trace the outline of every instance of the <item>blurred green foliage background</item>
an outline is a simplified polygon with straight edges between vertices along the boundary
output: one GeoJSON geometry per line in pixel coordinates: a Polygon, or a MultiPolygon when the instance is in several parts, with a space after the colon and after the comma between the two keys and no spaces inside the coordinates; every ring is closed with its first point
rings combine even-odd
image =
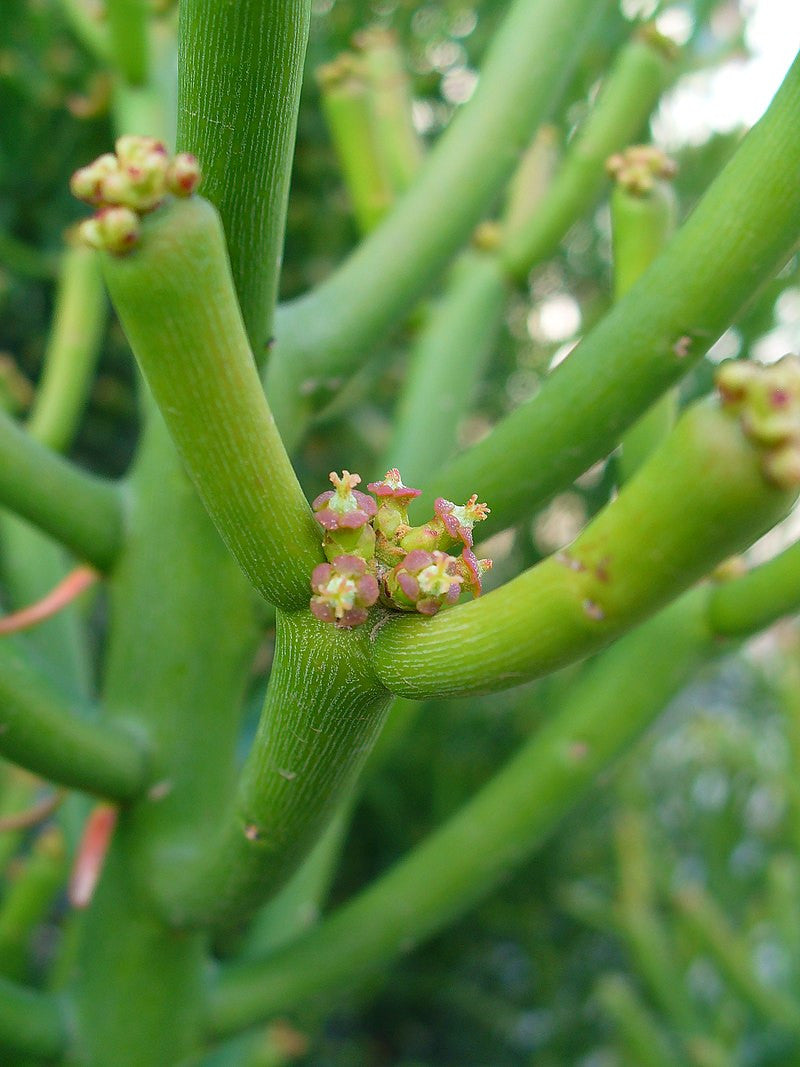
{"type": "MultiPolygon", "coordinates": [[[[310,1011],[302,1022],[310,1044],[304,1061],[316,1065],[509,1065],[736,1064],[752,1067],[800,1062],[800,785],[800,720],[795,679],[779,675],[773,650],[778,642],[797,653],[795,630],[789,625],[739,658],[707,671],[569,819],[554,842],[465,920],[413,953],[372,986],[347,997],[323,1027],[310,1011]],[[724,922],[722,943],[700,933],[714,924],[691,920],[696,901],[680,894],[697,885],[724,922]]],[[[71,171],[106,149],[112,139],[106,77],[83,46],[58,0],[4,0],[0,27],[0,354],[33,383],[38,376],[53,299],[53,274],[65,232],[83,213],[66,188],[71,171]]],[[[326,276],[358,238],[321,112],[313,70],[347,47],[354,31],[376,22],[394,29],[408,58],[418,127],[433,139],[458,106],[505,4],[500,0],[316,0],[289,215],[283,294],[290,298],[326,276]]],[[[332,896],[343,899],[414,844],[474,791],[542,718],[564,680],[559,676],[494,698],[426,704],[380,773],[368,778],[332,896]]],[[[610,304],[608,222],[603,207],[573,228],[556,259],[536,272],[510,308],[491,370],[462,433],[465,443],[534,392],[554,357],[610,304]]],[[[392,339],[392,351],[358,375],[344,417],[334,407],[318,421],[297,460],[301,477],[314,496],[331,466],[361,469],[385,443],[414,321],[392,339]]],[[[136,435],[134,370],[122,334],[112,322],[75,455],[81,463],[114,476],[126,470],[136,435]]],[[[610,480],[600,471],[493,547],[498,576],[551,550],[606,498],[610,480]]],[[[735,4],[696,0],[679,5],[689,19],[688,65],[701,67],[742,49],[743,14],[735,4]],[[725,35],[714,35],[708,19],[726,9],[725,35]]],[[[580,120],[608,62],[628,34],[635,5],[607,20],[552,121],[563,143],[580,120]]],[[[724,355],[749,355],[762,337],[797,311],[800,292],[796,260],[762,293],[727,338],[724,355]]],[[[741,130],[680,147],[677,194],[684,215],[736,146],[741,130]]],[[[706,388],[713,365],[708,360],[683,387],[687,397],[706,388]]],[[[650,4],[648,16],[670,6],[650,4]]]]}

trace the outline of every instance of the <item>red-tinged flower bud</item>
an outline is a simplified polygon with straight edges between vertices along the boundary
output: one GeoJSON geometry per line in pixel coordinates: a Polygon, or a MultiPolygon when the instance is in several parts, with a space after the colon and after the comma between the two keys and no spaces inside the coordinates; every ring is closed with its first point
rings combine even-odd
{"type": "Polygon", "coordinates": [[[200,184],[201,174],[199,163],[196,157],[190,153],[179,153],[169,165],[166,176],[167,189],[176,197],[188,197],[192,195],[200,184]]]}
{"type": "Polygon", "coordinates": [[[421,550],[413,550],[386,575],[385,584],[387,597],[394,606],[407,611],[415,610],[426,615],[434,615],[444,606],[458,602],[464,577],[458,573],[458,560],[440,551],[428,552],[421,550]]]}
{"type": "Polygon", "coordinates": [[[740,361],[732,361],[722,364],[717,372],[716,379],[723,407],[739,418],[742,429],[760,453],[763,472],[769,480],[786,489],[800,485],[800,360],[797,356],[787,355],[772,365],[766,366],[740,361]]]}
{"type": "Polygon", "coordinates": [[[117,255],[122,255],[130,251],[138,242],[140,231],[140,220],[138,215],[128,207],[105,207],[95,215],[81,224],[79,230],[81,238],[91,247],[117,255]]]}
{"type": "Polygon", "coordinates": [[[463,578],[475,598],[479,597],[482,592],[482,575],[492,568],[494,562],[490,559],[478,559],[472,550],[465,546],[462,551],[461,557],[457,560],[458,566],[458,572],[463,578]]]}
{"type": "Polygon", "coordinates": [[[78,199],[95,206],[103,203],[103,185],[108,176],[118,171],[119,165],[116,155],[107,152],[88,165],[74,172],[70,181],[70,192],[78,199]]]}
{"type": "MultiPolygon", "coordinates": [[[[449,537],[451,544],[456,544],[459,540],[466,548],[471,548],[473,543],[472,531],[475,523],[485,520],[491,512],[486,503],[478,503],[477,493],[472,495],[465,505],[459,506],[442,498],[438,498],[434,505],[435,511],[449,537]]],[[[450,547],[449,543],[440,547],[450,547]]]]}
{"type": "Polygon", "coordinates": [[[376,603],[379,593],[378,583],[374,576],[368,572],[366,562],[358,556],[340,555],[331,563],[319,564],[312,573],[311,584],[314,595],[310,602],[310,609],[317,618],[324,622],[333,623],[340,628],[350,628],[362,624],[367,618],[367,609],[376,603]]]}
{"type": "Polygon", "coordinates": [[[409,487],[404,485],[398,468],[393,468],[386,472],[385,478],[381,481],[369,483],[367,489],[383,501],[390,500],[402,507],[407,507],[413,499],[421,495],[421,490],[409,487]]]}
{"type": "MultiPolygon", "coordinates": [[[[119,138],[116,143],[116,153],[102,155],[91,164],[75,172],[71,181],[71,190],[76,197],[100,208],[125,208],[140,215],[148,213],[160,205],[170,192],[177,196],[188,197],[198,185],[200,177],[197,161],[188,154],[179,155],[171,162],[164,144],[154,138],[128,135],[119,138]]],[[[88,241],[98,240],[97,227],[90,226],[82,232],[88,241]]]]}
{"type": "Polygon", "coordinates": [[[360,476],[344,470],[340,478],[334,471],[328,475],[335,488],[320,495],[313,501],[314,517],[326,530],[357,529],[363,526],[375,515],[377,508],[375,501],[364,493],[359,492],[354,489],[361,481],[360,476]]]}
{"type": "Polygon", "coordinates": [[[421,491],[404,485],[398,468],[388,470],[383,481],[369,483],[368,488],[380,500],[375,522],[376,528],[387,543],[379,545],[379,555],[385,556],[387,564],[394,562],[392,556],[396,549],[396,541],[408,531],[408,506],[413,499],[421,495],[421,491]]]}

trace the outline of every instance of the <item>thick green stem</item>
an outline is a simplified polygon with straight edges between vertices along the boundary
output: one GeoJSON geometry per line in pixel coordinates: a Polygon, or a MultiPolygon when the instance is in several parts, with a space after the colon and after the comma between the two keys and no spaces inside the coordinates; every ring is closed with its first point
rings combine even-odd
{"type": "Polygon", "coordinates": [[[9,759],[56,782],[120,800],[127,800],[136,796],[146,787],[149,775],[144,747],[133,733],[117,727],[104,726],[87,717],[87,708],[74,708],[51,683],[45,680],[24,654],[24,645],[12,636],[0,639],[0,721],[3,727],[0,737],[0,752],[9,759]]]}
{"type": "Polygon", "coordinates": [[[0,977],[0,1046],[16,1050],[19,1054],[43,1057],[55,1057],[62,1052],[67,1044],[68,1036],[67,1023],[58,1000],[53,996],[29,990],[0,977]]]}
{"type": "Polygon", "coordinates": [[[242,772],[233,808],[224,824],[220,841],[206,844],[198,865],[173,887],[168,907],[174,922],[184,924],[213,922],[225,926],[240,926],[263,903],[269,893],[285,882],[309,851],[340,802],[349,791],[383,724],[390,697],[374,677],[369,662],[367,634],[359,630],[339,631],[304,612],[291,616],[279,616],[276,655],[259,728],[242,772]]]}
{"type": "Polygon", "coordinates": [[[330,395],[325,382],[357,368],[390,328],[402,320],[477,225],[512,172],[526,143],[561,94],[595,19],[606,6],[589,0],[515,0],[485,59],[476,92],[429,155],[416,182],[387,219],[331,278],[310,294],[284,308],[276,319],[277,348],[267,370],[267,391],[287,443],[296,442],[302,431],[310,393],[330,395]]]}
{"type": "Polygon", "coordinates": [[[362,233],[368,233],[385,216],[394,199],[385,165],[380,155],[376,141],[367,86],[358,57],[347,53],[318,70],[317,77],[320,87],[322,107],[352,206],[357,225],[362,233]]]}
{"type": "Polygon", "coordinates": [[[149,53],[148,30],[149,10],[147,0],[106,0],[106,13],[110,42],[111,59],[125,82],[133,86],[141,86],[147,83],[149,70],[149,53]]]}
{"type": "Polygon", "coordinates": [[[714,589],[710,604],[710,621],[716,632],[728,637],[747,636],[776,619],[797,611],[800,606],[800,542],[797,542],[777,556],[741,577],[722,582],[714,589]]]}
{"type": "Polygon", "coordinates": [[[682,591],[726,557],[748,545],[786,513],[794,496],[766,482],[758,455],[735,418],[714,403],[703,402],[688,410],[671,436],[567,550],[548,559],[484,597],[429,618],[389,618],[375,636],[374,661],[377,674],[393,693],[415,697],[505,688],[549,672],[601,647],[682,591]]]}
{"type": "Polygon", "coordinates": [[[403,53],[394,35],[375,25],[356,35],[356,43],[361,53],[368,85],[373,127],[380,155],[384,162],[393,194],[397,195],[405,191],[413,182],[419,172],[423,159],[423,145],[413,123],[411,91],[403,53]]]}
{"type": "Polygon", "coordinates": [[[199,197],[167,204],[144,221],[140,246],[123,257],[103,256],[104,272],[115,307],[182,459],[222,537],[255,587],[271,602],[293,609],[308,602],[310,572],[321,557],[319,532],[288,459],[262,391],[236,301],[219,218],[212,205],[199,197]]]}
{"type": "Polygon", "coordinates": [[[80,244],[67,249],[62,259],[53,322],[44,359],[44,368],[28,423],[28,429],[37,440],[56,451],[63,451],[69,446],[85,404],[92,373],[98,356],[106,319],[105,297],[96,253],[80,244]]]}
{"type": "Polygon", "coordinates": [[[185,475],[158,414],[148,405],[145,433],[130,483],[130,533],[110,584],[110,637],[102,701],[111,722],[132,722],[153,741],[154,785],[137,803],[122,811],[95,898],[82,921],[72,982],[78,1062],[96,1067],[130,1067],[181,1062],[199,1047],[202,1023],[198,998],[209,943],[205,933],[179,934],[165,924],[156,907],[159,895],[207,844],[235,781],[235,753],[243,698],[256,638],[252,612],[252,591],[220,540],[185,475]]]}
{"type": "Polygon", "coordinates": [[[249,340],[260,363],[271,326],[281,264],[287,204],[303,66],[309,27],[311,0],[240,0],[224,5],[215,0],[181,0],[180,17],[178,150],[194,152],[203,167],[203,194],[216,206],[222,217],[236,289],[249,340]]]}
{"type": "Polygon", "coordinates": [[[754,128],[662,254],[628,294],[553,373],[536,396],[500,423],[491,435],[444,468],[433,480],[428,500],[439,494],[458,501],[475,491],[494,508],[486,530],[497,529],[528,513],[613,449],[623,431],[696,362],[733,319],[758,286],[777,271],[797,245],[800,213],[800,140],[795,136],[800,119],[800,62],[796,60],[765,116],[754,128]],[[525,456],[524,465],[509,465],[508,456],[525,456]]]}
{"type": "Polygon", "coordinates": [[[119,493],[111,484],[84,472],[39,444],[10,418],[0,413],[0,503],[37,526],[85,560],[104,570],[111,566],[117,554],[122,533],[122,507],[119,493]]]}
{"type": "Polygon", "coordinates": [[[396,416],[394,432],[385,456],[386,467],[399,467],[408,485],[412,485],[454,451],[458,426],[465,414],[499,330],[506,301],[506,287],[495,256],[470,251],[458,260],[448,290],[433,307],[411,354],[405,385],[396,416]]]}
{"type": "MultiPolygon", "coordinates": [[[[671,187],[662,181],[655,181],[651,190],[635,191],[619,180],[611,195],[611,210],[615,300],[620,300],[635,284],[664,247],[675,228],[675,199],[671,187]]],[[[621,480],[628,480],[670,430],[676,418],[677,398],[673,389],[666,393],[632,426],[623,439],[618,469],[621,480]]]]}
{"type": "Polygon", "coordinates": [[[344,981],[354,981],[361,973],[378,969],[466,911],[475,902],[508,877],[509,873],[541,844],[590,786],[597,774],[643,729],[697,668],[713,645],[705,623],[706,591],[692,592],[618,643],[582,675],[558,711],[519,752],[476,796],[403,860],[303,938],[267,959],[229,966],[222,973],[212,994],[210,1025],[212,1032],[224,1035],[291,1008],[320,993],[334,994],[344,981]]]}
{"type": "Polygon", "coordinates": [[[545,197],[537,204],[526,224],[517,230],[507,230],[501,251],[504,268],[510,276],[521,280],[534,265],[551,257],[572,224],[590,207],[607,182],[605,163],[608,156],[622,148],[637,137],[660,96],[674,75],[676,66],[662,46],[645,36],[636,38],[622,50],[601,91],[596,104],[570,146],[562,165],[545,197]]]}

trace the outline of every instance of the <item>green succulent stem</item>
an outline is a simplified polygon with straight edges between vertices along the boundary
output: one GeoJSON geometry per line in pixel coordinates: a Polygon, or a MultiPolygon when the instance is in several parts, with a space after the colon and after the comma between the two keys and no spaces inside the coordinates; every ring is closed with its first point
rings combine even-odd
{"type": "Polygon", "coordinates": [[[217,0],[182,0],[180,7],[178,150],[193,152],[200,161],[203,174],[202,192],[221,212],[234,280],[247,333],[258,363],[264,358],[266,341],[270,337],[282,255],[286,214],[303,68],[309,28],[311,0],[242,0],[221,6],[217,0]]]}
{"type": "Polygon", "coordinates": [[[37,926],[46,920],[62,890],[67,871],[67,855],[65,843],[60,830],[52,826],[39,834],[6,892],[0,907],[0,973],[15,980],[23,980],[28,972],[32,937],[37,926]]]}
{"type": "Polygon", "coordinates": [[[27,989],[7,979],[0,977],[0,1046],[14,1050],[23,1056],[54,1057],[62,1053],[67,1044],[68,1029],[61,1003],[55,996],[27,989]]]}
{"type": "Polygon", "coordinates": [[[78,929],[70,983],[75,1043],[83,1063],[135,1067],[145,1063],[177,1063],[197,1051],[202,1023],[199,999],[209,940],[206,933],[178,934],[164,922],[156,907],[161,892],[205,844],[234,785],[241,707],[256,641],[251,588],[220,539],[186,475],[154,404],[145,403],[145,430],[129,482],[129,533],[109,585],[110,636],[101,703],[109,726],[122,722],[150,739],[152,754],[151,788],[121,812],[100,883],[78,929]],[[110,973],[114,975],[114,995],[107,994],[110,973]]]}
{"type": "Polygon", "coordinates": [[[317,71],[322,107],[350,199],[358,228],[363,233],[369,233],[388,211],[394,198],[388,175],[376,141],[368,88],[357,57],[348,53],[317,71]]]}
{"type": "Polygon", "coordinates": [[[144,220],[140,245],[126,256],[103,255],[103,267],[110,294],[132,347],[190,476],[225,542],[257,590],[270,602],[292,609],[308,603],[310,572],[321,557],[319,532],[298,483],[265,400],[236,301],[219,217],[208,201],[195,197],[166,204],[144,220]]]}
{"type": "Polygon", "coordinates": [[[132,732],[98,723],[85,707],[73,706],[27,657],[24,644],[16,637],[3,637],[0,641],[0,718],[4,728],[0,737],[0,754],[24,767],[58,783],[121,801],[130,800],[147,786],[149,771],[146,746],[132,732]]]}
{"type": "Polygon", "coordinates": [[[96,252],[77,244],[67,248],[62,258],[52,326],[44,358],[43,371],[28,422],[28,430],[38,441],[57,451],[64,451],[70,444],[83,411],[93,371],[98,357],[106,320],[106,302],[96,252]]]}
{"type": "Polygon", "coordinates": [[[512,173],[522,148],[559,96],[595,22],[607,5],[584,0],[515,0],[487,53],[476,92],[429,155],[415,183],[388,217],[331,277],[311,293],[280,309],[276,322],[277,345],[267,369],[267,391],[288,448],[298,441],[310,412],[307,394],[314,388],[320,396],[330,392],[325,383],[357,368],[391,328],[402,320],[468,238],[512,173]]]}
{"type": "Polygon", "coordinates": [[[363,62],[368,89],[372,122],[380,155],[384,163],[392,191],[395,196],[403,193],[417,177],[423,161],[423,145],[413,123],[411,90],[404,55],[394,35],[378,27],[370,27],[357,34],[356,40],[363,62]]]}
{"type": "Polygon", "coordinates": [[[229,1034],[323,994],[332,994],[344,983],[387,964],[457,917],[502,882],[523,859],[535,851],[592,784],[598,772],[635,738],[704,660],[713,641],[705,621],[706,591],[695,590],[622,639],[581,676],[551,717],[495,777],[463,806],[454,816],[382,876],[303,937],[267,958],[224,967],[210,994],[210,1030],[218,1035],[229,1034]],[[627,696],[624,704],[618,699],[622,686],[627,696]]]}
{"type": "Polygon", "coordinates": [[[795,135],[800,116],[800,58],[792,66],[772,103],[671,241],[637,283],[549,377],[537,395],[499,423],[491,434],[438,472],[422,505],[439,495],[458,500],[474,492],[491,502],[493,511],[486,525],[487,534],[530,512],[612,450],[626,429],[671,385],[686,374],[735,317],[758,286],[780,269],[795,247],[799,237],[800,189],[795,177],[800,167],[800,142],[795,135]],[[510,470],[507,460],[509,455],[525,455],[524,468],[510,470]]]}
{"type": "Polygon", "coordinates": [[[199,923],[240,927],[273,892],[285,883],[306,856],[351,787],[377,737],[388,709],[389,697],[370,669],[366,629],[338,630],[303,612],[279,617],[276,656],[258,730],[240,777],[233,806],[224,821],[219,841],[206,844],[197,865],[173,886],[168,908],[172,921],[181,926],[199,923]]]}
{"type": "Polygon", "coordinates": [[[122,534],[123,513],[121,496],[113,484],[86,473],[40,444],[9,417],[0,412],[0,503],[35,525],[68,548],[77,556],[106,571],[113,563],[118,551],[122,534]]]}
{"type": "MultiPolygon", "coordinates": [[[[674,231],[676,212],[675,198],[670,185],[658,180],[650,192],[641,195],[631,192],[621,183],[616,184],[611,197],[611,210],[614,274],[614,298],[618,301],[632,288],[664,247],[674,231]]],[[[627,480],[666,435],[674,423],[677,410],[677,398],[673,389],[663,395],[628,431],[623,440],[619,469],[622,480],[627,480]]]]}
{"type": "Polygon", "coordinates": [[[147,83],[150,65],[149,46],[149,10],[147,0],[106,0],[106,9],[111,56],[117,70],[124,80],[132,86],[142,86],[147,83]]]}
{"type": "Polygon", "coordinates": [[[506,232],[500,253],[504,269],[510,277],[522,280],[533,266],[551,257],[571,226],[594,202],[607,182],[605,163],[608,156],[622,148],[638,136],[661,95],[676,75],[678,63],[666,55],[663,49],[645,37],[637,35],[622,50],[608,74],[595,104],[568,149],[562,164],[545,196],[537,203],[524,224],[506,232]]]}
{"type": "Polygon", "coordinates": [[[729,555],[751,543],[786,513],[794,496],[765,482],[757,454],[737,421],[716,403],[703,402],[688,410],[670,436],[612,502],[585,529],[568,549],[551,557],[485,596],[429,619],[389,618],[375,635],[374,662],[377,674],[392,692],[411,697],[472,692],[506,688],[550,672],[603,646],[679,593],[729,555]]]}
{"type": "Polygon", "coordinates": [[[395,419],[393,436],[385,454],[385,468],[398,467],[410,486],[429,474],[432,455],[440,462],[455,450],[459,425],[465,414],[499,331],[506,303],[507,289],[496,256],[477,251],[462,254],[455,265],[446,291],[432,307],[410,354],[410,363],[395,419]]]}
{"type": "Polygon", "coordinates": [[[710,602],[710,620],[715,632],[727,637],[747,636],[775,619],[795,612],[800,604],[800,542],[797,542],[770,560],[754,568],[743,576],[719,583],[714,589],[710,602]]]}

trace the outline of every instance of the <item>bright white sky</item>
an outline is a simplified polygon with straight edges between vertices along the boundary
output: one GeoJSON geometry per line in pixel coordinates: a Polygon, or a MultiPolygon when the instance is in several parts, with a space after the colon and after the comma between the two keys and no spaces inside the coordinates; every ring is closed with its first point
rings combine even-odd
{"type": "MultiPolygon", "coordinates": [[[[747,14],[746,43],[752,55],[745,59],[732,59],[708,73],[700,73],[683,79],[680,86],[668,96],[654,123],[655,140],[670,150],[687,143],[702,143],[711,132],[727,132],[739,127],[752,125],[765,110],[800,47],[800,0],[743,0],[741,8],[747,14]]],[[[680,39],[685,26],[688,31],[686,8],[676,3],[659,17],[659,25],[663,31],[680,39]]]]}

